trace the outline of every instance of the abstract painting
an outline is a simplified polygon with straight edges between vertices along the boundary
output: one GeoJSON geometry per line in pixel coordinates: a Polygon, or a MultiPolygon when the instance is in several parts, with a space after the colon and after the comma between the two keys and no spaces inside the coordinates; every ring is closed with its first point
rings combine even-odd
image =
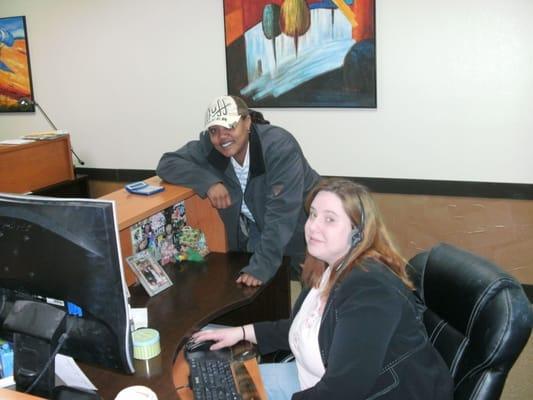
{"type": "Polygon", "coordinates": [[[228,93],[242,97],[250,107],[353,107],[376,108],[375,0],[224,0],[225,39],[228,93]]]}
{"type": "Polygon", "coordinates": [[[33,89],[32,84],[25,16],[18,16],[14,17],[0,18],[0,112],[35,112],[34,104],[19,105],[18,100],[22,98],[33,99],[33,89]]]}

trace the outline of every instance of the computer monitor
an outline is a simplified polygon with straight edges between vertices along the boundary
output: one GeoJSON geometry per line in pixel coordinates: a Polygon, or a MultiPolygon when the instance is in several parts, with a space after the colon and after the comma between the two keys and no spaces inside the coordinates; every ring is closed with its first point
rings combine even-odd
{"type": "MultiPolygon", "coordinates": [[[[127,287],[125,283],[115,213],[114,201],[83,199],[62,199],[25,195],[0,194],[0,337],[10,339],[17,335],[21,323],[26,331],[18,340],[32,347],[32,340],[39,340],[50,333],[50,329],[58,329],[50,334],[57,343],[57,336],[65,332],[59,352],[82,362],[133,374],[132,351],[127,287]],[[66,313],[64,321],[52,321],[58,313],[66,313]],[[44,308],[51,311],[50,317],[44,308]]],[[[38,345],[25,356],[40,350],[38,345]]]]}

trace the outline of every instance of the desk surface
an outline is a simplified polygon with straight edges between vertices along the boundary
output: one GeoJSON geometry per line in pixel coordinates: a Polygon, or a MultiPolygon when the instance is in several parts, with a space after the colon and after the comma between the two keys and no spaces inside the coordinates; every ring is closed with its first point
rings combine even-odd
{"type": "Polygon", "coordinates": [[[132,376],[125,375],[111,371],[80,364],[84,371],[99,390],[102,397],[107,400],[113,399],[120,390],[127,386],[138,385],[148,386],[157,393],[159,400],[178,399],[173,380],[173,370],[174,362],[180,348],[193,331],[225,313],[251,302],[260,295],[261,289],[244,287],[233,282],[239,270],[247,263],[248,255],[232,253],[214,253],[207,256],[208,263],[185,263],[165,268],[174,283],[172,287],[151,298],[147,296],[141,287],[137,286],[130,289],[132,296],[131,303],[132,307],[148,307],[149,326],[159,331],[162,351],[158,357],[148,361],[135,360],[136,373],[132,376]]]}
{"type": "Polygon", "coordinates": [[[5,400],[38,400],[42,399],[40,397],[36,397],[28,394],[16,392],[15,390],[0,389],[0,399],[5,400]]]}
{"type": "MultiPolygon", "coordinates": [[[[148,307],[149,326],[158,330],[160,334],[161,354],[153,359],[146,361],[135,360],[136,374],[128,375],[87,365],[80,363],[80,366],[97,388],[101,396],[106,400],[113,400],[119,391],[128,386],[141,385],[149,387],[156,392],[159,400],[179,399],[175,383],[183,379],[179,369],[180,362],[175,363],[178,353],[192,332],[209,322],[214,322],[237,325],[260,320],[286,318],[290,312],[290,305],[288,289],[289,275],[288,262],[281,266],[273,280],[264,288],[251,288],[238,285],[234,282],[236,275],[249,259],[249,255],[237,253],[213,253],[207,256],[206,262],[200,263],[185,262],[177,265],[165,266],[165,270],[174,283],[171,287],[151,298],[146,293],[141,286],[130,287],[132,307],[148,307]]],[[[25,394],[0,390],[0,399],[26,399],[25,394]]]]}

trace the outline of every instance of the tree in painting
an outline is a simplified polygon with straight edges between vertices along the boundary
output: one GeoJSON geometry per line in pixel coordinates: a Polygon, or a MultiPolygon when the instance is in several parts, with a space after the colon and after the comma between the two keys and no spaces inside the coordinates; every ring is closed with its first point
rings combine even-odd
{"type": "Polygon", "coordinates": [[[298,55],[298,38],[303,35],[309,30],[310,24],[310,12],[307,3],[303,0],[285,0],[281,6],[280,23],[281,31],[288,36],[293,37],[296,56],[298,55]]]}
{"type": "Polygon", "coordinates": [[[276,50],[276,37],[281,34],[280,21],[280,7],[275,4],[266,4],[263,10],[263,15],[262,22],[263,32],[266,38],[272,40],[273,52],[274,57],[274,61],[277,65],[276,50]]]}

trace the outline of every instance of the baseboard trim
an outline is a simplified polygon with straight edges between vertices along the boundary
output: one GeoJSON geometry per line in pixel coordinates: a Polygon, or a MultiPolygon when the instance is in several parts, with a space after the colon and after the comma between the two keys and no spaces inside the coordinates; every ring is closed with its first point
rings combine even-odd
{"type": "Polygon", "coordinates": [[[115,169],[93,168],[80,168],[76,168],[76,173],[88,175],[90,180],[95,180],[115,182],[126,182],[143,180],[156,175],[155,170],[126,169],[115,169]]]}
{"type": "MultiPolygon", "coordinates": [[[[379,193],[425,195],[453,196],[468,197],[515,199],[526,200],[533,200],[533,184],[498,183],[488,182],[478,182],[431,180],[403,179],[359,177],[346,177],[336,176],[336,177],[349,179],[360,183],[368,187],[372,192],[379,193]]],[[[76,173],[88,175],[90,180],[98,180],[120,182],[124,182],[142,180],[155,175],[155,170],[125,169],[81,168],[76,168],[76,173]]]]}
{"type": "Polygon", "coordinates": [[[379,193],[409,194],[416,195],[431,195],[448,196],[513,199],[529,200],[533,199],[533,184],[496,183],[490,182],[445,181],[441,180],[390,179],[384,178],[350,177],[348,179],[358,182],[368,187],[372,192],[379,193]]]}

